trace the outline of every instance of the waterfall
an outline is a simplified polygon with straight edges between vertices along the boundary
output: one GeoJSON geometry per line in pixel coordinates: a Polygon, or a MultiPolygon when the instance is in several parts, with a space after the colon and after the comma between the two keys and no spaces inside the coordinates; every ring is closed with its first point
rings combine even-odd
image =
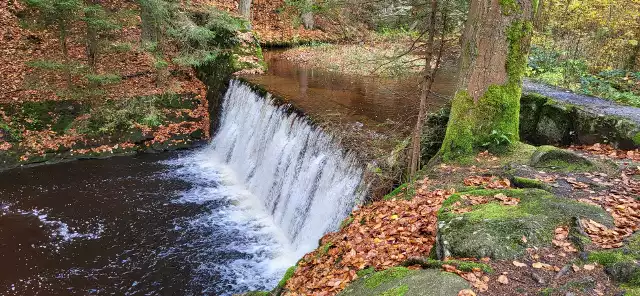
{"type": "Polygon", "coordinates": [[[318,239],[328,231],[336,230],[340,221],[344,219],[364,192],[358,189],[362,180],[362,169],[353,154],[343,152],[334,138],[319,128],[312,126],[307,119],[293,112],[288,112],[287,106],[277,106],[270,96],[262,97],[242,82],[232,81],[223,101],[221,121],[219,129],[211,144],[213,154],[233,171],[235,178],[260,200],[264,209],[287,237],[294,248],[299,251],[308,251],[316,247],[318,239]]]}

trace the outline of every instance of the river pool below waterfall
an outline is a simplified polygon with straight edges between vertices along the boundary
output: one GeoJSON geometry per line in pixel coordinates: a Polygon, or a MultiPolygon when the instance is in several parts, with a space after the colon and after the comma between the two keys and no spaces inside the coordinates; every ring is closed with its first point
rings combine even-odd
{"type": "Polygon", "coordinates": [[[91,160],[14,170],[0,173],[0,263],[0,295],[218,295],[257,289],[272,288],[287,267],[295,263],[297,257],[286,238],[274,224],[255,197],[225,173],[225,167],[202,158],[203,152],[114,158],[109,160],[91,160]]]}

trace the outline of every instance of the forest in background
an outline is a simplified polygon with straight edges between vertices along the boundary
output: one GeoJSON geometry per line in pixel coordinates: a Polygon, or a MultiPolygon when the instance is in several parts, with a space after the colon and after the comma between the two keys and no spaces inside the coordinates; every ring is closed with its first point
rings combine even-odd
{"type": "MultiPolygon", "coordinates": [[[[130,1],[31,0],[27,1],[12,0],[2,4],[3,43],[8,45],[3,51],[3,65],[7,73],[2,82],[1,98],[23,100],[63,95],[67,97],[98,97],[108,92],[113,97],[128,97],[136,94],[161,92],[159,88],[168,88],[179,92],[181,88],[188,89],[189,67],[204,63],[229,46],[211,34],[199,34],[217,26],[238,30],[246,26],[254,30],[262,45],[287,46],[299,44],[316,45],[325,43],[378,44],[400,44],[395,53],[409,50],[417,54],[425,50],[419,46],[424,40],[430,6],[424,1],[400,0],[394,1],[336,0],[317,1],[297,0],[270,1],[258,0],[251,3],[250,24],[238,22],[240,0],[224,0],[170,1],[164,0],[130,1]],[[196,25],[187,15],[199,10],[206,12],[213,23],[196,25]],[[303,23],[303,15],[312,13],[315,25],[307,30],[303,23]],[[73,91],[60,91],[71,83],[76,86],[73,91]],[[147,32],[158,31],[152,35],[142,33],[144,25],[147,32]],[[45,79],[33,79],[34,74],[45,79]],[[174,73],[171,79],[163,77],[174,73]]],[[[569,0],[540,1],[527,76],[538,81],[582,93],[606,98],[630,105],[640,106],[640,75],[638,61],[640,57],[640,1],[602,0],[575,1],[569,0]]],[[[465,20],[469,0],[443,1],[447,9],[448,19],[444,29],[447,35],[447,51],[453,61],[459,51],[459,34],[465,20]]],[[[411,67],[411,62],[397,65],[411,67]]]]}
{"type": "MultiPolygon", "coordinates": [[[[536,18],[528,69],[526,75],[533,80],[585,94],[601,97],[632,106],[640,106],[640,1],[601,0],[576,1],[572,0],[550,0],[539,2],[539,13],[536,18]]],[[[312,9],[333,26],[342,28],[340,38],[370,44],[377,42],[397,44],[399,40],[404,40],[404,48],[397,50],[401,55],[408,47],[416,53],[424,52],[424,47],[417,46],[413,41],[418,40],[418,45],[425,43],[429,7],[427,1],[373,1],[348,0],[344,1],[316,1],[312,9]]],[[[450,60],[455,60],[459,51],[459,36],[465,20],[469,1],[440,1],[447,11],[448,19],[444,29],[446,33],[447,51],[450,60]]],[[[294,6],[302,1],[285,1],[294,6]]]]}

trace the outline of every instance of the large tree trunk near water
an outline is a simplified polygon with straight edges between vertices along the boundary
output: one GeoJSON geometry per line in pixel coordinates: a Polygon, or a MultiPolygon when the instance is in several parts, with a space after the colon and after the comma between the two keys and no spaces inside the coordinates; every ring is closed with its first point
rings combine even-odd
{"type": "Polygon", "coordinates": [[[250,20],[251,20],[251,6],[252,0],[238,0],[238,10],[241,16],[242,15],[245,19],[250,20]]]}
{"type": "Polygon", "coordinates": [[[476,150],[489,148],[499,150],[519,141],[519,121],[520,99],[522,91],[522,79],[524,75],[532,31],[532,21],[539,1],[533,0],[472,0],[461,44],[460,69],[456,94],[453,99],[451,112],[446,134],[439,156],[445,161],[457,159],[472,155],[476,150]]]}

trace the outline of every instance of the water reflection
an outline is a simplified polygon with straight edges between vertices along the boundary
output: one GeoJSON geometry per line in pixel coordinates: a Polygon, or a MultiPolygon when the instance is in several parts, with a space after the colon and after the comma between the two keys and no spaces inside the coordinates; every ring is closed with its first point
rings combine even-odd
{"type": "MultiPolygon", "coordinates": [[[[246,76],[248,80],[264,87],[270,92],[291,101],[295,105],[311,115],[335,119],[348,122],[359,122],[370,128],[374,128],[380,125],[392,125],[394,130],[403,127],[413,126],[419,104],[420,79],[419,75],[414,75],[392,78],[368,77],[342,74],[330,71],[311,68],[307,66],[288,61],[282,58],[281,51],[267,51],[264,56],[270,68],[265,74],[246,76]]],[[[450,95],[455,89],[455,82],[453,71],[446,69],[442,69],[436,78],[433,91],[445,95],[450,95]]],[[[447,100],[442,96],[430,97],[428,106],[430,110],[434,110],[444,105],[447,100]]]]}

